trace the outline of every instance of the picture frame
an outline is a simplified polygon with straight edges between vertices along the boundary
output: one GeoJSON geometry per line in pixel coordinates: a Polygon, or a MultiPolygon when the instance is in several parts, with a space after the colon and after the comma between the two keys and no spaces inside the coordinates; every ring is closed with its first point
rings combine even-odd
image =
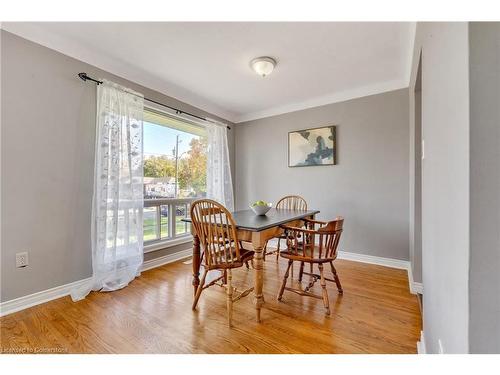
{"type": "Polygon", "coordinates": [[[328,125],[330,126],[317,127],[300,130],[290,131],[288,134],[288,167],[326,166],[331,165],[336,165],[337,152],[336,133],[336,125],[328,125]]]}

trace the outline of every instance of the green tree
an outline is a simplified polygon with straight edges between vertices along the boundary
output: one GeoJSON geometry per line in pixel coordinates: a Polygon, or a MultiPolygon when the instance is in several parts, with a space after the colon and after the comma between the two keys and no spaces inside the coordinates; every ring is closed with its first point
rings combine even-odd
{"type": "Polygon", "coordinates": [[[187,153],[187,157],[180,160],[179,163],[179,185],[180,189],[194,188],[196,196],[202,196],[206,191],[207,145],[207,137],[202,137],[200,138],[193,138],[190,142],[190,148],[187,153]]]}
{"type": "Polygon", "coordinates": [[[144,160],[144,177],[175,177],[175,161],[169,159],[165,156],[153,156],[144,160]]]}

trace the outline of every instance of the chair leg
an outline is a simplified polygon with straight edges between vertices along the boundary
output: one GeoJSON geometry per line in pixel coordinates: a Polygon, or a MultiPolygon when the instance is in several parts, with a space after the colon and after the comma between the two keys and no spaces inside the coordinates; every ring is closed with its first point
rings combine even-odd
{"type": "Polygon", "coordinates": [[[289,260],[287,269],[285,273],[281,288],[280,289],[278,297],[278,301],[281,301],[282,297],[286,284],[289,274],[290,269],[293,263],[293,261],[291,260],[289,260]]]}
{"type": "Polygon", "coordinates": [[[228,323],[229,327],[232,327],[233,302],[233,297],[232,276],[232,270],[228,268],[227,277],[227,283],[226,287],[227,297],[226,296],[227,303],[228,323]]]}
{"type": "Polygon", "coordinates": [[[320,273],[320,281],[322,289],[322,293],[324,306],[326,310],[326,315],[330,315],[329,299],[328,296],[326,286],[326,281],[324,277],[323,266],[323,264],[319,264],[318,266],[320,273]]]}
{"type": "Polygon", "coordinates": [[[203,289],[205,282],[206,276],[208,272],[209,271],[205,269],[201,280],[199,285],[198,286],[195,297],[193,302],[192,309],[193,310],[195,310],[203,289]]]}
{"type": "Polygon", "coordinates": [[[249,268],[249,264],[248,261],[245,261],[245,265],[247,269],[248,271],[250,267],[249,268]]]}
{"type": "Polygon", "coordinates": [[[278,241],[276,255],[276,259],[277,263],[279,261],[280,245],[280,238],[278,238],[278,241]]]}
{"type": "Polygon", "coordinates": [[[305,265],[303,261],[302,260],[300,267],[298,279],[299,282],[301,282],[303,277],[304,265],[305,265]]]}
{"type": "Polygon", "coordinates": [[[341,285],[339,277],[335,268],[333,264],[333,262],[330,262],[331,267],[335,282],[338,289],[339,294],[343,294],[343,290],[341,285]]]}

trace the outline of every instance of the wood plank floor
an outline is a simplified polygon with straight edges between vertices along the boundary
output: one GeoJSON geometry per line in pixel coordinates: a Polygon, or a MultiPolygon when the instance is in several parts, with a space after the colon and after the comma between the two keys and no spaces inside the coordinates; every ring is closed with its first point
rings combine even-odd
{"type": "MultiPolygon", "coordinates": [[[[344,289],[344,296],[338,296],[334,283],[327,283],[332,313],[330,317],[325,317],[322,301],[285,292],[282,303],[275,300],[285,267],[284,260],[279,264],[270,256],[265,263],[264,305],[261,324],[256,324],[251,295],[234,304],[234,328],[227,328],[224,290],[216,285],[208,289],[202,295],[197,311],[192,311],[191,265],[180,262],[167,265],[145,272],[125,289],[111,293],[91,293],[85,300],[74,303],[67,297],[56,300],[0,318],[2,352],[101,353],[415,353],[421,329],[421,319],[417,297],[410,294],[406,271],[342,260],[335,261],[344,289]]],[[[232,272],[236,286],[244,287],[252,283],[253,272],[242,268],[232,272]]],[[[319,284],[314,291],[321,294],[319,284]]]]}

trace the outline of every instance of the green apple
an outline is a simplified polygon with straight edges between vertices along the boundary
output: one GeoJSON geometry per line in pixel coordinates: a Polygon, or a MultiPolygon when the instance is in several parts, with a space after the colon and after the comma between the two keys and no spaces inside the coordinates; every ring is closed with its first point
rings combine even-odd
{"type": "Polygon", "coordinates": [[[265,201],[259,200],[255,202],[252,205],[253,207],[258,206],[267,206],[267,203],[265,201]]]}

